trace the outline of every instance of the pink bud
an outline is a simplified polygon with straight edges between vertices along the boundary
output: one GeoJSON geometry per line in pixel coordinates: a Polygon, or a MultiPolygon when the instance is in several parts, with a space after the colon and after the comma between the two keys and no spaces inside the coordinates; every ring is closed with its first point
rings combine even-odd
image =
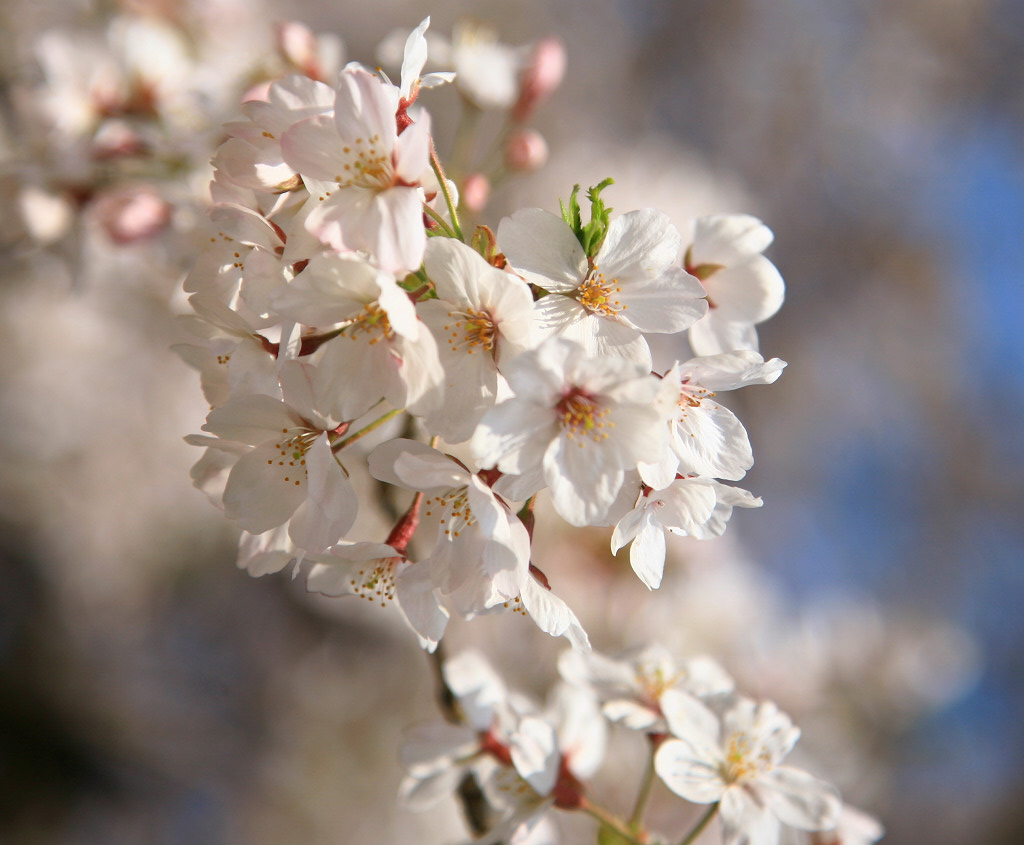
{"type": "Polygon", "coordinates": [[[522,129],[512,133],[506,142],[504,152],[505,164],[511,170],[519,172],[529,172],[538,169],[544,165],[548,158],[548,146],[542,135],[533,129],[522,129]]]}
{"type": "Polygon", "coordinates": [[[567,61],[565,45],[558,37],[550,36],[539,41],[534,47],[530,62],[522,73],[520,95],[513,111],[516,120],[523,121],[528,119],[538,104],[556,90],[564,77],[567,61]]]}
{"type": "Polygon", "coordinates": [[[269,102],[269,90],[274,80],[269,79],[257,83],[244,92],[241,98],[242,103],[259,101],[260,102],[269,102]]]}
{"type": "Polygon", "coordinates": [[[476,172],[466,177],[462,189],[460,198],[462,204],[470,211],[476,213],[483,210],[489,200],[491,189],[490,181],[483,175],[476,172]]]}
{"type": "Polygon", "coordinates": [[[154,236],[167,226],[171,217],[171,205],[151,187],[146,185],[125,185],[101,194],[92,205],[92,213],[115,244],[126,245],[142,241],[154,236]]]}
{"type": "Polygon", "coordinates": [[[318,44],[315,33],[303,24],[295,21],[286,21],[277,23],[275,30],[277,48],[285,60],[313,79],[322,80],[322,75],[318,54],[318,44]]]}

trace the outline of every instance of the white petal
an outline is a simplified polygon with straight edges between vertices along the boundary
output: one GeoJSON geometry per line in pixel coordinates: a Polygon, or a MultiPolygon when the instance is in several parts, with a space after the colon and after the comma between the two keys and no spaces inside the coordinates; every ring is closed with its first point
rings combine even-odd
{"type": "Polygon", "coordinates": [[[581,245],[569,227],[560,217],[538,208],[517,210],[511,217],[502,219],[498,229],[498,242],[510,265],[529,281],[548,291],[572,291],[580,285],[587,273],[587,261],[581,245]]]}
{"type": "Polygon", "coordinates": [[[521,721],[518,729],[511,739],[511,756],[517,772],[541,796],[547,795],[553,789],[557,779],[561,758],[557,745],[557,739],[554,727],[539,718],[527,717],[521,721]]]}
{"type": "Polygon", "coordinates": [[[631,567],[643,583],[650,589],[658,589],[663,576],[666,548],[664,532],[661,527],[654,522],[646,513],[641,529],[630,547],[630,557],[631,567]]]}
{"type": "Polygon", "coordinates": [[[784,823],[803,830],[824,830],[833,828],[837,824],[842,803],[836,787],[801,770],[781,765],[758,778],[761,794],[772,811],[784,823]]]}
{"type": "Polygon", "coordinates": [[[718,802],[725,793],[726,789],[715,762],[693,756],[688,746],[676,739],[668,739],[659,747],[654,759],[655,771],[670,790],[691,802],[703,804],[718,802]]]}

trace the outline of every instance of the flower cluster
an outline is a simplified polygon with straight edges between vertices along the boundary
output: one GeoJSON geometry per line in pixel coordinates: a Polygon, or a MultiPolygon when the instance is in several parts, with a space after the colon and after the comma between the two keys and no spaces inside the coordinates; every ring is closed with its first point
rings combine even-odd
{"type": "MultiPolygon", "coordinates": [[[[186,279],[197,340],[178,349],[200,372],[211,411],[201,434],[187,439],[208,450],[192,471],[194,479],[242,530],[239,563],[255,575],[279,570],[293,560],[309,563],[308,589],[396,604],[425,649],[435,648],[449,620],[512,609],[531,616],[542,630],[587,648],[587,635],[531,553],[533,506],[542,495],[571,526],[612,526],[612,551],[630,543],[630,564],[649,589],[659,587],[665,562],[665,532],[703,538],[721,534],[734,508],[761,505],[751,493],[723,482],[740,480],[753,463],[747,432],[716,394],[777,379],[785,364],[758,354],[753,326],[780,306],[783,282],[761,253],[772,233],[751,216],[727,215],[697,221],[692,244],[659,210],[641,209],[613,217],[602,196],[611,179],[589,189],[589,221],[574,189],[559,214],[528,208],[465,236],[460,226],[457,185],[445,177],[420,92],[459,79],[453,72],[425,73],[428,18],[406,37],[399,84],[354,62],[341,69],[333,85],[304,75],[289,75],[243,106],[246,119],[227,125],[229,137],[215,155],[210,245],[186,279]],[[363,534],[352,474],[359,466],[381,482],[416,494],[387,537],[363,534]],[[647,336],[687,333],[700,356],[676,361],[666,372],[654,372],[647,336]],[[385,440],[366,457],[362,437],[401,414],[407,436],[385,440]],[[424,519],[438,525],[434,540],[413,536],[424,519]]],[[[519,98],[503,98],[518,120],[530,112],[521,104],[550,90],[526,62],[519,98]]],[[[460,83],[477,91],[501,80],[485,62],[479,77],[460,83]]]]}
{"type": "Polygon", "coordinates": [[[651,770],[672,792],[694,804],[710,805],[702,821],[683,842],[691,843],[715,813],[720,817],[724,843],[777,845],[783,830],[806,841],[874,843],[882,834],[878,824],[855,809],[843,807],[836,788],[798,768],[782,764],[801,733],[772,702],[756,702],[735,693],[732,679],[709,657],[678,661],[662,647],[654,645],[615,658],[575,651],[564,652],[558,664],[562,678],[544,709],[512,691],[477,652],[464,652],[444,663],[441,675],[453,701],[450,721],[423,722],[408,729],[399,754],[407,775],[400,788],[400,798],[410,808],[423,809],[453,794],[468,779],[476,781],[486,812],[477,807],[476,815],[493,817],[481,842],[557,842],[546,814],[549,809],[586,812],[601,821],[600,842],[657,842],[643,824],[650,784],[648,780],[628,821],[611,815],[590,801],[587,785],[604,763],[610,723],[646,736],[651,758],[651,770]]]}

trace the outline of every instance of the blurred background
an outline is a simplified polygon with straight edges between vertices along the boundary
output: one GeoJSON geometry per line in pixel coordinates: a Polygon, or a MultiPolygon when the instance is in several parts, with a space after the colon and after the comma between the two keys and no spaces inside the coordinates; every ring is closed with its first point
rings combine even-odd
{"type": "MultiPolygon", "coordinates": [[[[395,808],[401,728],[436,715],[428,664],[397,617],[346,601],[309,598],[283,575],[254,579],[234,568],[236,533],[188,480],[198,452],[180,439],[201,426],[207,409],[195,374],[170,351],[186,308],[180,280],[203,243],[207,162],[246,89],[295,68],[275,43],[274,22],[291,19],[338,38],[321,42],[323,61],[379,63],[378,43],[432,13],[431,31],[448,35],[467,15],[515,46],[557,34],[568,50],[567,78],[535,120],[552,153],[543,170],[499,187],[479,219],[492,225],[523,204],[555,209],[574,184],[617,179],[604,196],[619,212],[654,205],[684,228],[694,215],[736,210],[761,216],[777,235],[768,253],[787,281],[787,304],[760,331],[762,352],[790,362],[779,383],[728,397],[750,433],[757,464],[743,484],[765,500],[764,509],[737,513],[724,539],[674,544],[665,587],[652,596],[607,549],[607,538],[544,529],[543,567],[605,652],[659,638],[682,654],[714,653],[749,694],[773,698],[804,728],[801,763],[840,785],[847,800],[882,819],[890,843],[1024,842],[1024,463],[1024,1],[1006,0],[592,0],[328,3],[6,0],[0,9],[0,824],[3,843],[443,843],[465,839],[454,804],[420,816],[395,808]],[[90,88],[109,62],[131,89],[114,107],[90,88]]],[[[517,617],[452,626],[446,647],[481,646],[516,685],[540,697],[555,678],[554,657],[563,647],[517,617]]],[[[444,156],[461,95],[453,88],[424,93],[444,156]]],[[[638,778],[608,776],[594,788],[625,811],[638,778]]],[[[652,812],[657,829],[685,831],[663,789],[652,812]]],[[[566,841],[589,841],[571,819],[563,825],[566,841]]],[[[497,117],[484,111],[481,133],[497,132],[497,117]]],[[[637,755],[612,745],[627,771],[637,755]]]]}

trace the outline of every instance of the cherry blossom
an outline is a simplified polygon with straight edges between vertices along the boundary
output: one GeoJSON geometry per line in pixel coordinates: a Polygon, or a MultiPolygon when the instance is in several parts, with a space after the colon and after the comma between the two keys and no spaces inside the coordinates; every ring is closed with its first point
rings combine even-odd
{"type": "Polygon", "coordinates": [[[673,792],[694,803],[718,803],[726,844],[775,845],[779,841],[780,822],[803,830],[826,830],[836,826],[842,804],[834,787],[801,770],[779,764],[792,749],[800,733],[788,717],[769,702],[758,703],[742,698],[720,719],[691,696],[669,690],[661,697],[662,709],[672,734],[659,748],[655,756],[655,771],[673,792]]]}
{"type": "Polygon", "coordinates": [[[302,175],[311,195],[305,225],[318,238],[339,251],[366,250],[381,267],[400,274],[420,267],[426,240],[422,219],[423,189],[419,186],[429,168],[430,130],[429,114],[423,113],[399,135],[396,120],[399,90],[359,67],[349,66],[342,72],[336,90],[333,116],[324,115],[301,120],[285,132],[281,142],[285,161],[302,175]]]}
{"type": "Polygon", "coordinates": [[[530,341],[533,301],[528,287],[517,277],[493,267],[468,246],[452,239],[431,239],[426,248],[425,268],[439,299],[423,302],[416,311],[437,339],[441,363],[445,372],[445,400],[437,411],[427,415],[425,422],[430,430],[440,435],[451,444],[469,439],[485,412],[493,407],[499,386],[499,362],[526,349],[530,341]]]}
{"type": "Polygon", "coordinates": [[[667,732],[667,724],[662,714],[661,701],[664,694],[670,690],[698,697],[714,696],[732,692],[734,682],[721,666],[710,657],[699,657],[683,662],[677,660],[661,645],[653,644],[625,654],[619,658],[611,658],[596,652],[566,651],[559,657],[558,666],[560,675],[571,683],[589,687],[595,691],[602,703],[602,711],[608,719],[631,729],[653,733],[667,732]]]}
{"type": "Polygon", "coordinates": [[[600,523],[620,492],[626,473],[642,461],[656,462],[666,446],[667,427],[653,402],[660,384],[642,365],[619,358],[593,359],[580,344],[554,337],[537,348],[512,359],[502,370],[515,394],[486,413],[472,440],[472,448],[481,465],[517,475],[541,470],[558,514],[575,526],[600,523]]]}
{"type": "Polygon", "coordinates": [[[684,259],[685,270],[700,280],[706,292],[709,307],[705,316],[690,328],[689,339],[692,349],[700,356],[741,349],[758,350],[758,339],[755,326],[772,316],[780,309],[784,298],[785,285],[776,267],[760,253],[773,241],[773,232],[757,218],[743,214],[723,214],[699,218],[695,223],[693,237],[684,259]]]}
{"type": "Polygon", "coordinates": [[[549,292],[536,303],[537,335],[540,340],[557,334],[576,341],[592,356],[612,355],[637,361],[650,369],[650,352],[641,332],[674,333],[687,329],[708,310],[700,284],[675,264],[681,241],[679,233],[663,213],[650,209],[629,212],[611,221],[599,252],[590,260],[569,225],[560,217],[540,209],[524,209],[501,221],[498,231],[498,242],[510,265],[529,282],[549,292]]]}

